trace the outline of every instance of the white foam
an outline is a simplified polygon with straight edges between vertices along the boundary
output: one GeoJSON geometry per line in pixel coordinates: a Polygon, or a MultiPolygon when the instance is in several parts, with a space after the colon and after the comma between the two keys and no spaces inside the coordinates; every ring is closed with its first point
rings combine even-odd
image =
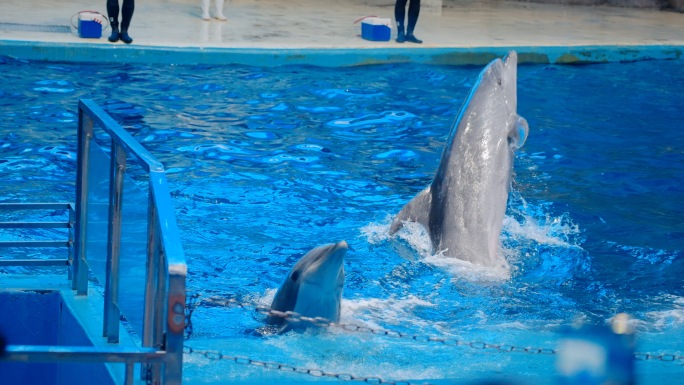
{"type": "Polygon", "coordinates": [[[389,325],[396,324],[409,324],[421,327],[429,326],[434,324],[434,322],[422,319],[413,315],[413,310],[417,307],[435,307],[436,305],[430,302],[412,295],[405,298],[393,298],[381,299],[373,298],[351,299],[352,300],[343,299],[340,324],[351,324],[363,326],[374,329],[383,329],[376,320],[389,325]]]}
{"type": "MultiPolygon", "coordinates": [[[[448,250],[441,251],[435,254],[432,253],[432,245],[427,231],[424,226],[414,222],[405,222],[401,229],[394,236],[390,236],[389,231],[392,217],[387,217],[383,223],[371,223],[361,229],[362,234],[366,236],[369,243],[376,244],[394,239],[408,243],[414,250],[423,262],[446,270],[456,278],[466,279],[472,281],[498,281],[510,279],[510,267],[503,257],[499,266],[487,267],[482,266],[448,256],[448,250]]],[[[500,249],[501,255],[505,255],[505,250],[500,249]]]]}
{"type": "MultiPolygon", "coordinates": [[[[663,310],[657,310],[646,312],[637,317],[629,318],[628,325],[634,330],[641,332],[651,332],[655,331],[672,333],[674,330],[684,328],[684,297],[681,297],[667,294],[652,300],[651,302],[659,302],[668,304],[667,308],[663,310]]],[[[605,321],[610,324],[610,319],[605,321]]]]}
{"type": "Polygon", "coordinates": [[[361,233],[366,237],[368,242],[373,245],[379,244],[386,241],[392,237],[389,234],[389,229],[391,217],[388,215],[383,222],[372,222],[365,226],[360,229],[361,233]]]}
{"type": "Polygon", "coordinates": [[[577,247],[577,245],[573,244],[568,241],[570,235],[574,235],[579,233],[578,227],[564,220],[564,216],[558,217],[551,217],[547,214],[544,220],[540,221],[533,218],[529,215],[523,215],[522,221],[518,221],[515,217],[507,216],[504,218],[502,230],[513,237],[520,238],[524,238],[542,244],[563,247],[577,247]]]}
{"type": "Polygon", "coordinates": [[[510,237],[517,239],[531,240],[539,244],[563,247],[579,247],[576,239],[581,233],[578,225],[574,224],[567,213],[557,216],[553,216],[548,213],[545,206],[538,206],[527,203],[518,191],[512,191],[509,200],[509,214],[504,217],[502,233],[510,237]]]}
{"type": "Polygon", "coordinates": [[[674,296],[667,296],[672,298],[672,309],[648,312],[645,314],[647,323],[658,330],[670,330],[674,328],[679,328],[684,327],[684,297],[674,296]]]}
{"type": "Polygon", "coordinates": [[[269,307],[273,300],[278,289],[273,287],[272,289],[267,289],[264,294],[260,296],[255,294],[246,298],[248,302],[257,304],[260,306],[269,307]]]}
{"type": "Polygon", "coordinates": [[[476,282],[504,281],[510,279],[511,276],[510,267],[504,258],[499,266],[486,267],[456,258],[444,256],[441,252],[437,254],[425,257],[424,262],[444,269],[456,278],[467,279],[465,280],[476,282]]]}
{"type": "Polygon", "coordinates": [[[423,262],[446,270],[456,279],[465,279],[469,281],[480,282],[503,281],[511,278],[511,265],[533,252],[539,244],[553,247],[581,249],[579,237],[581,232],[578,226],[572,222],[567,213],[559,216],[553,216],[547,212],[545,207],[527,204],[518,193],[514,191],[509,202],[511,214],[504,216],[499,254],[501,258],[499,266],[486,267],[449,256],[447,250],[433,253],[430,239],[426,229],[420,224],[408,221],[394,236],[390,236],[389,231],[392,218],[388,216],[383,222],[370,224],[361,229],[371,245],[389,241],[407,243],[423,262]]]}

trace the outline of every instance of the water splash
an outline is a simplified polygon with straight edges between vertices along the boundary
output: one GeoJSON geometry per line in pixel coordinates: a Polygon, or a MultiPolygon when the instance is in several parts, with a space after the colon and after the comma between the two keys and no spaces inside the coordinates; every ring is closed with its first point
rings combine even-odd
{"type": "MultiPolygon", "coordinates": [[[[516,271],[520,269],[519,265],[534,264],[543,264],[544,257],[561,258],[555,262],[547,263],[540,273],[545,274],[549,271],[554,270],[552,266],[566,266],[560,269],[564,277],[570,275],[577,265],[587,261],[574,259],[575,253],[567,253],[574,248],[578,253],[583,253],[580,243],[581,230],[574,224],[567,213],[557,216],[550,213],[547,207],[527,204],[518,193],[513,193],[508,212],[504,219],[502,232],[500,253],[504,257],[501,264],[492,268],[488,268],[455,258],[448,257],[448,249],[433,253],[432,246],[427,230],[420,224],[408,221],[393,237],[388,233],[392,218],[389,216],[381,222],[370,223],[361,229],[362,234],[370,244],[376,245],[386,242],[392,243],[395,250],[401,250],[401,246],[395,243],[404,243],[410,246],[413,252],[422,262],[445,269],[453,276],[475,282],[504,281],[511,278],[512,268],[516,271]]],[[[406,252],[397,251],[401,255],[406,255],[406,252]]]]}
{"type": "Polygon", "coordinates": [[[359,325],[374,329],[382,329],[389,325],[401,325],[406,328],[425,328],[431,326],[433,322],[418,317],[414,314],[414,310],[419,307],[436,307],[434,303],[420,298],[414,295],[410,295],[405,298],[398,298],[394,297],[382,299],[376,298],[343,299],[340,323],[359,325]]]}

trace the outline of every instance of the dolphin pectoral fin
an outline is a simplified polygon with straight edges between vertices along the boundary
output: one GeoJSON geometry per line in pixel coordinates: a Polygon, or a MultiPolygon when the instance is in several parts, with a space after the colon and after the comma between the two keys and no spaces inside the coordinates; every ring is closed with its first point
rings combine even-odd
{"type": "Polygon", "coordinates": [[[409,203],[407,203],[397,215],[390,226],[390,235],[392,235],[398,231],[403,225],[405,221],[411,221],[419,223],[429,229],[429,215],[432,201],[431,194],[431,188],[429,185],[428,187],[415,196],[409,203]]]}
{"type": "Polygon", "coordinates": [[[517,150],[523,146],[527,138],[529,130],[529,127],[526,119],[518,115],[514,126],[509,133],[508,139],[510,145],[513,150],[517,150]]]}

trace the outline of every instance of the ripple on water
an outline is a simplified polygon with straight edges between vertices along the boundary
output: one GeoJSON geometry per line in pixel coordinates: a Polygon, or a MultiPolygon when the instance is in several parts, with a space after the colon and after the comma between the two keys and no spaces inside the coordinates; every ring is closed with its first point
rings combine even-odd
{"type": "Polygon", "coordinates": [[[251,138],[257,139],[268,140],[278,139],[279,138],[277,134],[270,132],[261,131],[257,132],[246,132],[245,135],[251,138]]]}
{"type": "Polygon", "coordinates": [[[33,88],[34,91],[49,93],[55,93],[62,94],[71,93],[75,91],[72,83],[66,80],[53,80],[49,79],[35,82],[38,87],[33,88]]]}

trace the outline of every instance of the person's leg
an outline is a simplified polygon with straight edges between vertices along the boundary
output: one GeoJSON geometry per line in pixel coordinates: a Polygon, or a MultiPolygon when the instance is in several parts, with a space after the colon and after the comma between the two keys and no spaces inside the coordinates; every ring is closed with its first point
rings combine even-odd
{"type": "Polygon", "coordinates": [[[407,0],[396,0],[395,7],[395,19],[397,26],[397,36],[396,41],[399,43],[403,43],[405,40],[405,35],[404,24],[407,0]]]}
{"type": "Polygon", "coordinates": [[[211,18],[209,10],[210,4],[210,0],[201,0],[202,19],[208,22],[211,18]]]}
{"type": "Polygon", "coordinates": [[[121,35],[121,40],[125,43],[130,44],[133,40],[128,34],[128,30],[134,11],[134,0],[123,0],[122,9],[121,35]]]}
{"type": "Polygon", "coordinates": [[[215,0],[216,9],[215,18],[219,20],[223,21],[227,20],[223,13],[224,4],[224,0],[215,0]]]}
{"type": "Polygon", "coordinates": [[[110,25],[111,29],[111,36],[107,39],[111,42],[115,42],[118,41],[120,37],[119,30],[118,16],[119,14],[119,5],[118,0],[107,0],[106,6],[110,25]]]}
{"type": "Polygon", "coordinates": [[[422,43],[422,40],[417,39],[413,34],[413,32],[417,22],[420,10],[420,0],[410,0],[409,8],[408,13],[408,21],[406,35],[406,41],[417,43],[422,43]]]}

